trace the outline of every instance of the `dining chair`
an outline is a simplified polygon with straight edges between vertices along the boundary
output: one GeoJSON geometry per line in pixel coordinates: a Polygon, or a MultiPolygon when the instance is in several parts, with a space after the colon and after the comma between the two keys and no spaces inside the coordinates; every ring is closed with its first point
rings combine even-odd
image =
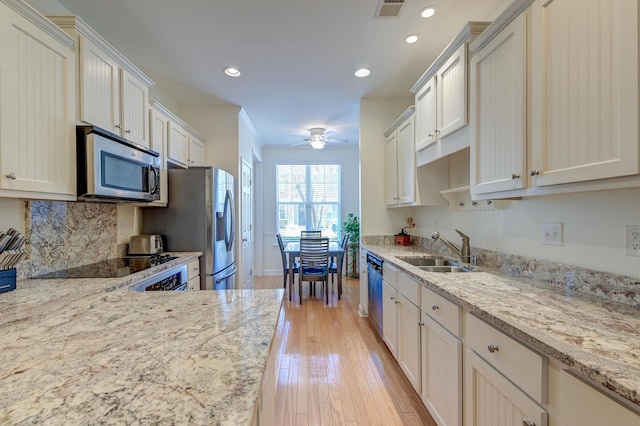
{"type": "Polygon", "coordinates": [[[303,238],[318,237],[316,238],[322,237],[322,231],[318,230],[314,230],[308,231],[310,230],[305,230],[301,231],[301,238],[303,238]]]}
{"type": "MultiPolygon", "coordinates": [[[[340,255],[340,263],[343,268],[344,264],[344,260],[349,240],[350,233],[345,233],[342,238],[340,245],[343,251],[340,255]]],[[[331,275],[331,282],[333,283],[335,275],[339,273],[341,274],[342,270],[338,271],[338,264],[337,259],[333,259],[329,266],[329,272],[331,275]]],[[[341,285],[339,285],[338,293],[339,300],[342,293],[341,285]]]]}
{"type": "MultiPolygon", "coordinates": [[[[283,270],[283,287],[286,291],[286,285],[289,280],[289,276],[290,270],[288,261],[287,256],[284,251],[285,247],[281,235],[277,233],[277,238],[282,260],[283,270]]],[[[295,274],[299,273],[299,263],[294,261],[292,271],[294,280],[295,282],[295,274]]],[[[292,291],[293,289],[289,289],[289,298],[291,301],[292,291]]]]}
{"type": "Polygon", "coordinates": [[[310,295],[315,286],[315,282],[322,281],[325,292],[325,300],[328,304],[328,294],[329,246],[329,239],[325,237],[323,238],[300,238],[300,249],[299,288],[300,302],[302,303],[302,282],[307,280],[310,284],[310,295]]]}

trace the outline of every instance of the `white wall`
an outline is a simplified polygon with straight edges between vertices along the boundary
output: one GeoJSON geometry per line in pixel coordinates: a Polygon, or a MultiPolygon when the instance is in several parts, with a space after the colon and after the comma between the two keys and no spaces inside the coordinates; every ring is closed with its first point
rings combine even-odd
{"type": "Polygon", "coordinates": [[[262,175],[256,177],[255,189],[262,192],[263,205],[262,210],[257,212],[257,220],[262,222],[263,270],[256,271],[256,275],[271,275],[282,274],[282,266],[280,254],[276,239],[276,181],[275,170],[276,162],[284,162],[339,161],[342,166],[342,179],[341,187],[342,205],[341,210],[342,222],[346,220],[350,212],[360,216],[359,207],[359,160],[358,147],[344,147],[332,146],[322,150],[314,150],[306,146],[300,148],[280,147],[269,147],[265,146],[263,150],[262,175]]]}

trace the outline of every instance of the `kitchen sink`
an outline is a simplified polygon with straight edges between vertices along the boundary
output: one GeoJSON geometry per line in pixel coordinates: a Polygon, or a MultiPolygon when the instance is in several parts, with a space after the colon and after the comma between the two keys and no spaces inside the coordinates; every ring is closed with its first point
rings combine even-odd
{"type": "Polygon", "coordinates": [[[417,267],[422,270],[430,272],[471,272],[471,270],[462,267],[457,263],[438,257],[411,257],[397,256],[397,258],[412,265],[417,267]]]}

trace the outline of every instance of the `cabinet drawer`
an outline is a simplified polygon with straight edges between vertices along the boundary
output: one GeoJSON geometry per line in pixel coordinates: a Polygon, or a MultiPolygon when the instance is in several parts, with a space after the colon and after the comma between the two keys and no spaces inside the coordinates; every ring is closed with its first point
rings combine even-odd
{"type": "Polygon", "coordinates": [[[524,346],[502,332],[467,312],[466,319],[466,342],[474,351],[539,403],[546,404],[547,388],[547,359],[524,346]]]}
{"type": "Polygon", "coordinates": [[[404,274],[400,273],[398,275],[398,291],[403,295],[410,301],[417,306],[420,306],[420,289],[421,285],[404,274]]]}
{"type": "Polygon", "coordinates": [[[188,280],[190,280],[200,275],[199,259],[195,259],[197,260],[192,261],[187,265],[188,269],[188,280]]]}
{"type": "Polygon", "coordinates": [[[460,337],[460,307],[454,303],[436,293],[431,290],[421,286],[421,310],[437,321],[455,336],[460,337]]]}
{"type": "Polygon", "coordinates": [[[384,281],[385,281],[395,289],[397,290],[397,282],[398,270],[388,264],[387,262],[383,263],[383,277],[384,281]]]}

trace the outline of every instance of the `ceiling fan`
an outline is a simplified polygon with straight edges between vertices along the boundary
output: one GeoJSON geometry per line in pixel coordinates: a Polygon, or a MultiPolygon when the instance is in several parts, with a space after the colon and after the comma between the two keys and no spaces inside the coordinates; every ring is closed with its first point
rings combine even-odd
{"type": "Polygon", "coordinates": [[[324,149],[326,143],[330,143],[341,142],[345,143],[349,141],[345,139],[340,139],[331,137],[335,132],[326,130],[325,128],[316,127],[309,129],[310,135],[301,142],[290,146],[295,146],[300,145],[306,143],[310,143],[311,147],[315,149],[324,149]]]}

